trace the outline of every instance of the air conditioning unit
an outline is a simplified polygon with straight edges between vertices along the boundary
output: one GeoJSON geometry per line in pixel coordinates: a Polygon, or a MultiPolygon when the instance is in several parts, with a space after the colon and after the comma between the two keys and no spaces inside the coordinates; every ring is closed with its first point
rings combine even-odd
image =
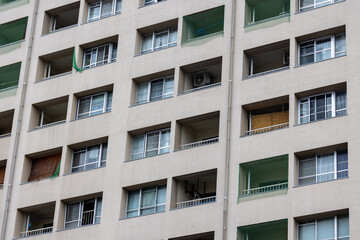
{"type": "Polygon", "coordinates": [[[211,84],[213,78],[212,74],[206,71],[207,70],[203,70],[201,71],[200,71],[193,73],[193,81],[194,87],[200,87],[205,86],[209,84],[211,84]]]}

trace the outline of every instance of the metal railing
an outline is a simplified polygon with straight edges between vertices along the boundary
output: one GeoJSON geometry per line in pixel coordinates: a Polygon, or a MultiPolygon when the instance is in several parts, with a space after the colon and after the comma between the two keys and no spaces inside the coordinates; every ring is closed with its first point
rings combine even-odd
{"type": "Polygon", "coordinates": [[[222,85],[221,84],[221,82],[217,82],[219,83],[216,83],[204,86],[191,89],[185,90],[181,93],[183,94],[186,94],[202,90],[218,86],[222,85]]]}
{"type": "Polygon", "coordinates": [[[289,125],[288,121],[287,123],[284,123],[270,126],[262,128],[246,131],[245,130],[245,135],[250,135],[254,134],[261,133],[273,130],[278,129],[284,128],[289,126],[289,125]]]}
{"type": "Polygon", "coordinates": [[[187,149],[200,146],[206,145],[214,143],[217,143],[219,141],[219,137],[214,137],[216,138],[213,138],[205,140],[192,143],[180,145],[179,149],[184,150],[182,149],[187,149]]]}
{"type": "Polygon", "coordinates": [[[285,183],[282,183],[271,185],[266,186],[262,187],[255,188],[243,190],[243,195],[250,195],[262,193],[274,191],[286,189],[288,188],[288,182],[283,182],[285,183]]]}
{"type": "Polygon", "coordinates": [[[49,127],[61,124],[66,122],[66,120],[60,120],[62,121],[52,122],[54,123],[44,124],[45,125],[35,127],[35,129],[40,129],[49,127]]]}
{"type": "Polygon", "coordinates": [[[38,235],[46,233],[51,233],[53,231],[53,227],[46,227],[48,228],[43,228],[39,229],[31,230],[23,232],[20,233],[21,237],[26,237],[31,236],[38,235]]]}
{"type": "Polygon", "coordinates": [[[271,21],[281,18],[285,17],[290,16],[290,13],[286,12],[280,12],[278,16],[276,16],[265,19],[250,23],[246,26],[244,27],[248,27],[260,24],[271,21]]]}
{"type": "Polygon", "coordinates": [[[11,133],[5,133],[7,134],[0,135],[0,138],[4,138],[12,136],[11,135],[11,133]]]}
{"type": "Polygon", "coordinates": [[[200,198],[202,199],[197,199],[186,201],[176,203],[176,208],[181,208],[193,206],[198,205],[209,203],[215,202],[216,200],[216,196],[210,196],[212,197],[200,198]]]}
{"type": "Polygon", "coordinates": [[[290,69],[290,67],[288,66],[283,67],[279,68],[266,71],[254,74],[248,76],[247,78],[251,78],[255,77],[269,74],[285,70],[290,69]]]}
{"type": "Polygon", "coordinates": [[[95,214],[94,210],[90,210],[88,211],[84,211],[82,214],[82,220],[81,225],[89,225],[94,223],[94,212],[95,214]]]}

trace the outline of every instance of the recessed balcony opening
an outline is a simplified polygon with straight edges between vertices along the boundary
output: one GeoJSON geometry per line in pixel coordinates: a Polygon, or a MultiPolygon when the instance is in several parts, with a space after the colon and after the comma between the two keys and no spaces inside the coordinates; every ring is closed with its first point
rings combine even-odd
{"type": "Polygon", "coordinates": [[[289,69],[289,58],[290,60],[289,51],[289,40],[279,42],[247,50],[244,51],[244,73],[243,77],[245,78],[259,76],[287,69],[289,69]]]}
{"type": "Polygon", "coordinates": [[[19,209],[18,215],[19,217],[18,223],[22,226],[19,226],[20,232],[18,237],[27,237],[39,235],[53,232],[53,226],[55,207],[55,203],[51,203],[38,206],[30,207],[22,209],[19,209]]]}
{"type": "Polygon", "coordinates": [[[68,96],[60,98],[51,100],[45,102],[39,103],[33,105],[31,118],[30,125],[30,129],[39,129],[57,125],[66,122],[67,109],[68,105],[68,96]]]}
{"type": "Polygon", "coordinates": [[[214,232],[210,232],[206,233],[203,233],[191,235],[181,237],[171,238],[168,240],[214,240],[214,236],[215,236],[214,232]]]}
{"type": "Polygon", "coordinates": [[[187,207],[200,205],[215,202],[216,200],[216,193],[217,173],[217,169],[213,170],[176,177],[173,180],[173,199],[171,204],[173,208],[183,208],[187,207]]]}
{"type": "Polygon", "coordinates": [[[62,148],[57,148],[51,150],[30,154],[25,156],[25,158],[22,178],[22,182],[30,182],[48,178],[56,177],[59,175],[61,156],[62,152],[62,148]]]}
{"type": "Polygon", "coordinates": [[[278,18],[289,17],[290,15],[290,0],[246,0],[245,11],[245,27],[248,26],[278,19],[278,18]]]}
{"type": "Polygon", "coordinates": [[[0,189],[2,189],[4,185],[5,177],[6,167],[7,161],[5,160],[1,161],[0,162],[0,189]]]}
{"type": "Polygon", "coordinates": [[[25,18],[19,19],[11,22],[5,23],[0,25],[0,47],[4,47],[6,45],[15,43],[25,39],[25,37],[27,22],[28,18],[26,16],[25,18]]]}
{"type": "Polygon", "coordinates": [[[9,110],[11,111],[8,111],[0,113],[0,138],[7,137],[11,136],[12,126],[13,124],[14,110],[9,110]]]}
{"type": "Polygon", "coordinates": [[[243,106],[243,114],[244,112],[243,120],[245,124],[243,124],[244,128],[244,131],[242,131],[242,135],[250,135],[262,133],[287,127],[289,126],[289,100],[288,96],[278,98],[249,104],[243,106]]]}
{"type": "Polygon", "coordinates": [[[279,156],[240,164],[239,198],[243,197],[259,194],[269,193],[282,190],[286,190],[288,187],[288,155],[279,156]]]}
{"type": "Polygon", "coordinates": [[[45,17],[44,22],[42,34],[43,32],[43,34],[55,31],[72,26],[74,26],[78,24],[79,11],[80,6],[80,2],[76,2],[71,4],[70,4],[57,8],[49,10],[45,12],[45,17]]]}
{"type": "Polygon", "coordinates": [[[49,78],[63,74],[72,72],[72,64],[73,58],[74,48],[69,48],[71,49],[68,49],[53,53],[49,54],[39,57],[38,71],[36,80],[40,80],[49,78]]]}
{"type": "Polygon", "coordinates": [[[187,42],[204,38],[223,33],[224,29],[224,6],[218,7],[183,17],[182,43],[186,43],[187,42]]]}
{"type": "Polygon", "coordinates": [[[219,142],[219,122],[220,112],[215,112],[176,121],[177,122],[176,129],[176,136],[175,149],[183,150],[215,143],[219,142]]]}
{"type": "Polygon", "coordinates": [[[288,225],[287,220],[278,220],[280,221],[276,221],[263,223],[252,225],[241,227],[238,228],[238,240],[257,240],[268,239],[269,236],[271,236],[271,239],[283,240],[287,240],[287,229],[288,225]]]}
{"type": "Polygon", "coordinates": [[[211,59],[181,67],[180,70],[179,89],[178,94],[185,94],[214,87],[222,85],[221,84],[222,60],[222,57],[211,59]]]}
{"type": "Polygon", "coordinates": [[[0,67],[0,92],[6,91],[12,89],[17,88],[18,86],[19,79],[21,67],[21,62],[17,62],[19,63],[16,63],[0,67]]]}

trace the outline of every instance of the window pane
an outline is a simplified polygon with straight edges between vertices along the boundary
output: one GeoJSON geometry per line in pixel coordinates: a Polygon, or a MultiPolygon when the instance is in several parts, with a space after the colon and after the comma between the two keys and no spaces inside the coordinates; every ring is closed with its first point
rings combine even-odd
{"type": "Polygon", "coordinates": [[[159,48],[166,47],[168,43],[168,33],[167,31],[165,32],[156,34],[155,37],[154,49],[155,48],[159,48]]]}
{"type": "Polygon", "coordinates": [[[112,105],[113,92],[108,92],[107,99],[107,104],[106,111],[111,111],[112,105]]]}
{"type": "Polygon", "coordinates": [[[314,54],[311,55],[303,56],[300,57],[300,65],[306,64],[314,62],[314,54]]]}
{"type": "Polygon", "coordinates": [[[133,217],[138,216],[138,211],[136,210],[134,211],[129,211],[127,212],[127,216],[125,217],[133,217]]]}
{"type": "Polygon", "coordinates": [[[156,80],[151,82],[150,98],[150,102],[151,101],[162,99],[163,91],[163,79],[159,79],[161,80],[156,80]]]}
{"type": "Polygon", "coordinates": [[[136,99],[136,104],[138,104],[142,103],[147,102],[148,94],[148,82],[139,84],[138,85],[136,99]]]}
{"type": "Polygon", "coordinates": [[[172,43],[176,44],[177,40],[177,29],[172,29],[174,30],[170,30],[169,39],[169,44],[172,43]]]}
{"type": "Polygon", "coordinates": [[[152,50],[152,38],[153,38],[152,34],[148,35],[145,35],[142,40],[142,45],[141,52],[143,53],[148,52],[152,50]]]}
{"type": "Polygon", "coordinates": [[[78,115],[82,115],[88,113],[90,110],[90,105],[91,97],[84,97],[86,98],[82,98],[79,100],[79,104],[78,115]]]}
{"type": "Polygon", "coordinates": [[[89,147],[87,150],[87,154],[86,163],[91,163],[98,162],[99,160],[99,153],[100,147],[98,144],[97,146],[89,147]]]}
{"type": "Polygon", "coordinates": [[[328,154],[318,155],[317,162],[317,174],[327,173],[335,171],[334,170],[334,154],[332,153],[330,154],[328,154]]]}
{"type": "Polygon", "coordinates": [[[79,215],[80,209],[80,202],[76,202],[78,203],[69,204],[67,205],[66,222],[77,220],[81,219],[80,218],[80,213],[79,215]]]}
{"type": "Polygon", "coordinates": [[[349,217],[347,216],[338,216],[338,237],[344,237],[349,236],[349,217]]]}
{"type": "Polygon", "coordinates": [[[346,40],[345,33],[343,33],[335,36],[335,55],[336,57],[340,56],[345,55],[346,51],[346,40]]]}
{"type": "Polygon", "coordinates": [[[102,4],[101,17],[102,17],[106,16],[111,15],[112,11],[112,4],[113,0],[102,0],[102,4]]]}
{"type": "Polygon", "coordinates": [[[174,79],[172,75],[171,77],[167,77],[165,81],[164,92],[164,97],[169,97],[173,95],[174,79]]]}
{"type": "MultiPolygon", "coordinates": [[[[134,210],[139,208],[139,190],[135,191],[129,192],[128,199],[127,207],[127,211],[134,210]]],[[[136,214],[137,216],[137,213],[136,214]]]]}
{"type": "Polygon", "coordinates": [[[137,159],[143,157],[144,149],[144,135],[138,135],[133,137],[132,148],[132,155],[131,159],[137,159]]]}
{"type": "Polygon", "coordinates": [[[299,229],[299,240],[315,240],[315,224],[311,224],[311,225],[300,226],[299,229]]]}
{"type": "Polygon", "coordinates": [[[161,133],[160,147],[166,147],[170,145],[170,130],[163,130],[161,133]]]}
{"type": "Polygon", "coordinates": [[[141,207],[150,207],[155,205],[156,189],[156,187],[152,187],[152,188],[143,189],[142,192],[141,207]]]}
{"type": "Polygon", "coordinates": [[[101,160],[106,160],[107,156],[107,143],[103,143],[102,146],[103,146],[102,149],[102,153],[101,160]]]}
{"type": "Polygon", "coordinates": [[[84,165],[85,161],[85,152],[80,152],[78,153],[74,153],[73,162],[73,163],[72,167],[76,167],[79,166],[84,165]]]}
{"type": "Polygon", "coordinates": [[[318,120],[325,119],[325,95],[321,95],[316,98],[316,119],[318,120]]]}
{"type": "Polygon", "coordinates": [[[336,112],[336,116],[344,115],[343,114],[347,112],[345,111],[339,111],[339,110],[348,108],[347,107],[347,101],[346,94],[346,90],[336,91],[336,106],[335,104],[336,112]]]}
{"type": "Polygon", "coordinates": [[[85,56],[84,67],[86,67],[90,66],[91,62],[91,52],[87,52],[89,53],[85,53],[85,56]]]}
{"type": "Polygon", "coordinates": [[[122,0],[117,0],[116,3],[116,13],[121,12],[122,6],[122,0]]]}
{"type": "Polygon", "coordinates": [[[165,205],[160,205],[156,207],[156,212],[164,212],[165,210],[165,205]]]}
{"type": "Polygon", "coordinates": [[[299,185],[303,185],[307,184],[316,183],[316,176],[312,177],[311,177],[299,179],[299,185]]]}
{"type": "Polygon", "coordinates": [[[90,20],[91,20],[99,18],[100,12],[100,3],[96,3],[90,6],[89,19],[90,20]]]}
{"type": "Polygon", "coordinates": [[[96,64],[100,64],[104,63],[105,55],[105,46],[101,47],[99,47],[98,50],[96,62],[96,64]]]}
{"type": "Polygon", "coordinates": [[[104,106],[104,102],[105,94],[100,94],[102,95],[97,95],[92,97],[91,114],[89,115],[95,115],[103,112],[104,106]]]}
{"type": "Polygon", "coordinates": [[[300,160],[299,165],[299,177],[302,177],[316,175],[316,164],[315,157],[310,157],[312,158],[303,159],[305,160],[300,160]]]}
{"type": "Polygon", "coordinates": [[[166,203],[166,185],[164,186],[160,186],[158,187],[158,191],[157,204],[161,204],[166,203]]]}
{"type": "Polygon", "coordinates": [[[156,132],[148,134],[147,135],[146,150],[158,149],[159,145],[159,132],[156,132]]]}
{"type": "Polygon", "coordinates": [[[317,225],[317,236],[319,240],[328,239],[334,239],[334,218],[328,218],[326,219],[322,219],[318,220],[317,225]]]}
{"type": "Polygon", "coordinates": [[[151,207],[153,208],[142,209],[140,214],[143,215],[145,215],[155,213],[155,207],[151,207]]]}
{"type": "Polygon", "coordinates": [[[320,61],[328,59],[332,58],[331,57],[331,50],[327,50],[325,51],[317,52],[316,57],[316,61],[320,61]]]}
{"type": "Polygon", "coordinates": [[[95,217],[95,223],[100,223],[101,212],[102,208],[102,198],[97,198],[96,212],[95,217]]]}
{"type": "Polygon", "coordinates": [[[306,8],[313,7],[314,1],[315,0],[300,0],[300,8],[306,8]]]}

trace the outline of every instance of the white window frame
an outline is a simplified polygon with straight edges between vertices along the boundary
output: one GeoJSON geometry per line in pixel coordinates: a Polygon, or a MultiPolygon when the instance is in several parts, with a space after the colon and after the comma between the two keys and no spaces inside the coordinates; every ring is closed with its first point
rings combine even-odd
{"type": "MultiPolygon", "coordinates": [[[[315,177],[315,182],[313,183],[325,182],[327,181],[318,181],[318,176],[331,174],[332,172],[334,177],[333,180],[342,179],[337,177],[337,174],[343,172],[348,172],[349,169],[348,168],[343,170],[337,170],[337,151],[331,151],[333,152],[322,153],[308,156],[298,160],[298,183],[300,186],[300,179],[304,179],[308,178],[315,177]],[[334,157],[333,158],[334,169],[333,171],[319,174],[317,173],[318,167],[318,156],[321,155],[330,154],[332,153],[334,157]],[[311,175],[300,177],[300,162],[312,161],[315,160],[315,175],[311,175]],[[314,156],[314,158],[309,159],[305,159],[311,157],[314,156]]],[[[301,184],[304,185],[308,185],[306,184],[301,184]]],[[[347,161],[348,163],[348,158],[347,161]]]]}
{"type": "MultiPolygon", "coordinates": [[[[160,185],[154,186],[156,187],[155,200],[155,205],[145,207],[141,207],[142,195],[142,193],[146,188],[143,188],[137,190],[131,191],[129,191],[127,195],[126,208],[126,218],[128,218],[128,208],[129,198],[130,192],[134,192],[139,191],[139,199],[137,211],[137,214],[136,216],[141,216],[146,215],[148,214],[141,214],[141,210],[149,209],[151,208],[155,208],[155,213],[157,213],[157,208],[160,206],[166,206],[166,201],[165,203],[157,204],[158,197],[158,193],[159,187],[161,187],[165,186],[166,192],[167,190],[167,186],[165,183],[164,185],[160,185]]],[[[132,212],[136,211],[136,209],[132,209],[131,212],[132,212]]],[[[149,186],[148,188],[155,187],[153,186],[149,186]]],[[[135,217],[134,215],[133,217],[135,217]]]]}
{"type": "MultiPolygon", "coordinates": [[[[330,91],[332,92],[327,92],[309,96],[307,97],[300,98],[298,101],[298,124],[302,124],[314,122],[318,121],[317,119],[313,121],[310,120],[310,99],[313,97],[315,97],[323,95],[325,96],[325,119],[327,119],[332,118],[336,116],[336,112],[341,111],[347,110],[347,108],[340,109],[336,110],[336,91],[330,91]],[[307,115],[305,115],[309,117],[309,121],[307,122],[301,123],[301,107],[302,101],[304,101],[307,100],[309,114],[307,115]],[[327,94],[331,94],[331,117],[327,117],[326,112],[327,114],[326,108],[327,104],[326,103],[326,96],[327,94]]],[[[317,111],[316,113],[315,111],[315,117],[316,115],[317,111]]],[[[347,97],[347,93],[346,91],[346,95],[347,97]]],[[[315,108],[316,110],[316,105],[315,108]]]]}
{"type": "Polygon", "coordinates": [[[112,108],[108,109],[108,99],[110,94],[112,94],[112,91],[105,91],[107,92],[103,92],[85,96],[78,99],[76,115],[76,119],[80,119],[85,118],[92,116],[91,114],[95,112],[105,113],[106,112],[110,112],[112,108]],[[91,109],[93,98],[100,95],[104,95],[104,98],[103,109],[99,110],[96,110],[92,111],[91,109]],[[82,115],[84,115],[84,117],[79,117],[79,113],[80,103],[81,99],[88,98],[88,97],[92,98],[90,100],[89,112],[81,114],[82,115]]]}
{"type": "MultiPolygon", "coordinates": [[[[103,159],[102,158],[103,151],[105,144],[107,148],[107,142],[105,143],[103,143],[91,146],[74,151],[72,155],[71,168],[71,173],[75,172],[72,170],[75,168],[79,168],[84,167],[84,170],[82,171],[86,171],[86,165],[93,165],[94,163],[98,163],[97,164],[96,168],[102,167],[101,166],[102,163],[106,163],[106,159],[107,158],[103,159]],[[87,155],[88,157],[87,153],[91,147],[96,147],[99,146],[99,151],[98,160],[97,162],[87,163],[86,164],[87,155]],[[75,156],[75,154],[79,154],[77,153],[85,153],[85,158],[84,163],[85,164],[74,167],[73,164],[75,156]]],[[[83,172],[81,171],[75,171],[78,172],[83,172]]]]}
{"type": "Polygon", "coordinates": [[[142,36],[141,41],[140,53],[143,54],[151,52],[158,50],[167,48],[172,46],[176,46],[177,42],[177,38],[175,42],[169,42],[170,38],[170,32],[174,30],[178,31],[177,27],[172,27],[165,30],[157,31],[153,31],[152,33],[146,34],[142,36]],[[160,35],[167,32],[168,39],[167,44],[160,47],[155,47],[155,41],[156,35],[160,35]],[[142,50],[143,43],[143,39],[147,36],[152,36],[152,39],[151,48],[146,50],[142,50]]]}
{"type": "MultiPolygon", "coordinates": [[[[117,11],[116,12],[117,3],[118,5],[118,0],[113,0],[112,5],[112,10],[110,14],[105,16],[101,16],[102,7],[103,3],[103,0],[99,0],[88,4],[88,11],[87,22],[98,20],[106,17],[121,13],[121,10],[117,11]],[[95,8],[93,7],[99,7],[99,15],[95,17],[90,19],[90,12],[91,8],[95,8]]],[[[121,3],[122,5],[122,1],[120,1],[121,3]]]]}
{"type": "Polygon", "coordinates": [[[148,2],[145,1],[147,0],[144,0],[143,5],[144,6],[146,6],[154,4],[160,2],[164,1],[162,0],[151,0],[148,2]]]}
{"type": "Polygon", "coordinates": [[[346,40],[346,36],[345,32],[343,32],[341,33],[325,36],[320,38],[304,41],[299,43],[298,46],[298,65],[300,66],[322,61],[330,59],[335,58],[336,54],[343,53],[345,56],[346,52],[346,48],[344,51],[336,53],[336,44],[335,40],[337,35],[345,34],[345,42],[346,40]],[[330,51],[331,49],[331,54],[330,58],[317,61],[316,58],[317,54],[324,51],[329,50],[329,49],[318,51],[316,50],[317,46],[317,42],[320,41],[327,39],[330,38],[330,44],[331,46],[330,51]],[[301,64],[301,56],[302,58],[301,51],[301,45],[307,43],[311,43],[312,41],[314,50],[312,54],[302,55],[304,56],[313,55],[314,57],[313,62],[312,62],[301,64]]]}
{"type": "MultiPolygon", "coordinates": [[[[87,200],[79,201],[75,202],[67,203],[65,209],[64,227],[65,229],[69,229],[71,228],[66,228],[66,224],[76,222],[78,223],[77,226],[78,227],[82,226],[82,220],[84,209],[84,202],[93,199],[85,199],[87,200]],[[67,222],[66,220],[67,218],[68,206],[72,204],[75,204],[78,203],[80,204],[79,209],[79,219],[70,221],[67,222]]],[[[98,198],[93,198],[95,199],[94,206],[94,210],[93,223],[91,224],[95,224],[97,216],[96,216],[98,201],[100,199],[102,199],[102,197],[96,197],[98,198]]],[[[101,219],[101,216],[100,217],[101,219]]]]}
{"type": "MultiPolygon", "coordinates": [[[[169,145],[163,147],[159,147],[161,146],[161,142],[162,132],[166,131],[166,132],[168,131],[170,135],[170,128],[163,128],[165,129],[156,130],[144,133],[139,135],[144,135],[143,141],[144,141],[143,147],[142,156],[138,158],[133,158],[134,153],[132,151],[131,154],[131,160],[136,159],[138,159],[146,157],[147,153],[148,152],[157,150],[157,154],[155,154],[155,156],[160,154],[161,150],[164,149],[169,148],[169,152],[170,150],[170,139],[169,141],[169,145]],[[147,143],[148,135],[159,132],[159,137],[158,148],[152,149],[147,149],[147,143]]],[[[138,153],[134,155],[138,155],[141,153],[138,153]]],[[[134,135],[133,139],[135,137],[134,135]]],[[[138,136],[137,134],[136,136],[138,136]]]]}
{"type": "MultiPolygon", "coordinates": [[[[321,218],[319,219],[311,220],[306,222],[307,223],[298,224],[297,230],[298,234],[297,235],[297,239],[301,238],[300,237],[300,227],[303,226],[314,225],[315,227],[314,235],[315,235],[314,239],[317,240],[317,238],[318,220],[323,220],[323,218],[321,218]]],[[[328,240],[340,240],[344,238],[349,238],[350,240],[350,235],[339,237],[338,236],[338,215],[336,215],[332,218],[334,218],[334,238],[328,240]]],[[[348,218],[349,220],[349,215],[346,215],[348,218]]],[[[340,214],[339,216],[341,216],[340,214]]]]}
{"type": "Polygon", "coordinates": [[[116,43],[109,43],[101,45],[95,47],[84,50],[83,58],[83,62],[82,67],[85,69],[94,67],[112,62],[116,60],[116,56],[114,59],[113,55],[117,56],[116,55],[113,51],[117,51],[117,47],[116,43]],[[105,57],[102,61],[98,62],[97,63],[97,58],[98,52],[100,47],[108,47],[108,57],[106,60],[105,57]],[[85,65],[85,61],[86,57],[89,53],[90,55],[90,65],[85,65]],[[95,56],[94,55],[95,61],[95,63],[92,63],[91,60],[93,57],[93,53],[95,56]]]}
{"type": "MultiPolygon", "coordinates": [[[[151,87],[152,82],[156,81],[163,80],[163,86],[162,95],[162,99],[165,99],[173,96],[174,90],[174,75],[170,75],[168,76],[151,80],[148,83],[147,90],[148,88],[147,99],[143,101],[136,102],[135,105],[137,105],[154,101],[157,101],[155,100],[151,100],[151,87]],[[173,91],[169,93],[165,93],[165,88],[166,82],[170,79],[172,79],[173,85],[173,91]]],[[[136,94],[138,95],[138,88],[136,94]]]]}
{"type": "Polygon", "coordinates": [[[305,7],[301,7],[301,2],[304,0],[299,0],[298,2],[299,12],[301,12],[313,9],[320,7],[326,6],[329,5],[334,4],[334,3],[343,1],[345,0],[323,0],[322,2],[318,3],[317,4],[317,0],[313,0],[313,4],[305,7]]]}

